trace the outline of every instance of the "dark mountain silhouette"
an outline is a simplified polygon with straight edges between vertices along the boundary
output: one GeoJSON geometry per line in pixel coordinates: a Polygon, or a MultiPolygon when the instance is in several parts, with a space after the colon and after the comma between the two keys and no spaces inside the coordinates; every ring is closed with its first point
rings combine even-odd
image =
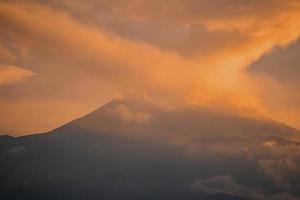
{"type": "MultiPolygon", "coordinates": [[[[196,107],[170,111],[166,111],[155,105],[144,100],[136,99],[127,99],[123,100],[114,100],[85,116],[47,133],[20,137],[0,136],[0,191],[3,199],[73,199],[109,199],[113,200],[142,199],[174,199],[200,200],[205,199],[244,199],[224,193],[212,195],[201,189],[193,186],[195,181],[204,179],[221,174],[228,174],[238,177],[243,173],[243,178],[238,178],[243,186],[258,184],[258,187],[265,187],[272,190],[273,184],[267,181],[260,171],[255,169],[254,164],[242,156],[228,157],[224,156],[224,163],[215,164],[216,154],[207,153],[200,159],[199,155],[208,149],[203,150],[206,144],[218,144],[234,146],[248,145],[249,148],[274,138],[282,143],[294,142],[287,137],[298,137],[299,133],[296,129],[275,122],[271,120],[260,120],[247,118],[232,114],[221,113],[205,108],[196,107]],[[193,151],[199,151],[194,156],[193,151]]],[[[218,162],[223,162],[220,158],[218,162]]]]}

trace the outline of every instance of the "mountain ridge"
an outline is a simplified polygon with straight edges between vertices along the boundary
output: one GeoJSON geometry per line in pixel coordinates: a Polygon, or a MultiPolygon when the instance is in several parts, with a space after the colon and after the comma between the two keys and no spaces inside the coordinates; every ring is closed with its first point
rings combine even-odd
{"type": "Polygon", "coordinates": [[[129,99],[119,100],[113,100],[92,112],[82,117],[72,121],[66,125],[54,130],[54,132],[60,131],[65,132],[75,132],[74,129],[80,129],[85,128],[91,132],[109,132],[114,133],[119,132],[130,133],[135,135],[142,134],[148,135],[157,134],[186,135],[191,135],[191,137],[195,137],[203,135],[215,135],[230,136],[234,135],[253,136],[262,136],[275,135],[292,138],[297,138],[300,131],[292,127],[268,119],[262,120],[239,116],[238,114],[222,112],[216,112],[216,109],[211,109],[197,106],[191,107],[187,107],[171,110],[165,110],[154,104],[144,100],[136,99],[129,99]]]}
{"type": "Polygon", "coordinates": [[[85,115],[84,115],[48,132],[40,133],[39,134],[45,134],[63,132],[75,132],[74,129],[83,129],[81,128],[94,129],[89,132],[121,132],[128,128],[127,133],[131,131],[135,133],[139,131],[149,135],[151,133],[145,133],[145,129],[152,129],[148,132],[159,132],[161,131],[150,127],[151,126],[157,126],[164,129],[168,126],[175,130],[163,130],[167,132],[177,132],[181,129],[185,132],[205,131],[212,132],[222,132],[215,129],[219,126],[225,129],[231,129],[231,133],[222,133],[221,136],[232,136],[233,132],[245,132],[247,136],[251,136],[249,130],[251,130],[251,126],[255,128],[253,132],[253,136],[259,136],[259,131],[261,131],[261,136],[276,135],[279,131],[282,138],[286,136],[297,140],[300,135],[300,131],[295,128],[268,118],[262,120],[260,119],[245,117],[232,112],[229,113],[224,111],[218,112],[216,108],[195,106],[182,107],[178,109],[169,110],[165,110],[159,106],[151,102],[141,98],[126,98],[124,99],[114,99],[85,115]],[[197,127],[196,130],[189,130],[191,127],[197,127]],[[133,130],[128,126],[135,127],[133,130]],[[100,123],[102,119],[104,122],[100,123]],[[116,128],[120,125],[119,129],[116,128]]]}

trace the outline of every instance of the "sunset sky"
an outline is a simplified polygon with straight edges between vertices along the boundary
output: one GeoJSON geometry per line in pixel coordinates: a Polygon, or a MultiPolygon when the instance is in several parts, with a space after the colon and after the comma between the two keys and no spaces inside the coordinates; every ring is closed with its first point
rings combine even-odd
{"type": "Polygon", "coordinates": [[[219,109],[233,110],[243,115],[257,117],[258,113],[300,129],[300,40],[300,0],[294,0],[116,0],[23,0],[1,0],[0,8],[0,134],[22,135],[47,131],[55,128],[75,118],[87,114],[112,99],[130,96],[146,98],[169,109],[184,105],[194,105],[215,106],[219,109]]]}

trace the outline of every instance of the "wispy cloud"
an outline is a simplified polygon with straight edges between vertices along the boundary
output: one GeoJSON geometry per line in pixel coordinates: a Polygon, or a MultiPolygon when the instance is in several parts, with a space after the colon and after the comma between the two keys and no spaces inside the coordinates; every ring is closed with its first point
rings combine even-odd
{"type": "MultiPolygon", "coordinates": [[[[277,110],[265,106],[265,97],[261,97],[267,87],[264,79],[249,74],[245,69],[264,55],[270,53],[274,47],[280,46],[284,48],[297,39],[300,33],[299,1],[285,1],[281,0],[255,1],[247,2],[222,0],[214,1],[195,1],[191,0],[181,1],[137,1],[133,0],[108,2],[104,1],[65,1],[4,1],[0,4],[1,38],[1,52],[6,52],[5,64],[20,66],[24,66],[23,76],[28,76],[30,71],[37,73],[34,79],[23,83],[18,87],[7,88],[2,92],[6,99],[15,98],[11,93],[18,94],[18,101],[28,102],[28,98],[41,102],[50,102],[49,99],[56,99],[51,108],[55,110],[58,101],[81,104],[90,109],[116,96],[137,95],[145,95],[155,100],[169,104],[181,103],[238,107],[250,106],[270,116],[277,110]]],[[[9,118],[18,118],[13,113],[9,118]]],[[[287,123],[293,120],[285,117],[287,123]]],[[[69,114],[70,119],[77,117],[69,114]]]]}
{"type": "Polygon", "coordinates": [[[27,78],[35,74],[32,71],[25,69],[12,65],[6,65],[0,64],[0,85],[12,84],[18,82],[23,81],[27,78]]]}

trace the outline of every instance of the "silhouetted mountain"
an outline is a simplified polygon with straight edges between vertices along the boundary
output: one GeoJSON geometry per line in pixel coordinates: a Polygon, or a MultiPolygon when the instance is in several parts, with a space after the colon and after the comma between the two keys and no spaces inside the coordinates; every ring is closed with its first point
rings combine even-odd
{"type": "Polygon", "coordinates": [[[299,132],[293,128],[267,120],[259,120],[247,118],[232,114],[221,113],[205,108],[196,107],[170,111],[166,111],[155,105],[144,100],[133,99],[114,100],[91,113],[67,124],[48,133],[14,138],[7,136],[0,136],[0,190],[2,198],[11,200],[18,199],[70,199],[74,200],[85,199],[106,199],[110,200],[145,199],[199,200],[204,199],[244,199],[225,194],[227,189],[226,185],[230,184],[233,189],[242,193],[248,187],[274,192],[280,192],[274,183],[257,167],[258,159],[273,158],[268,149],[270,145],[293,146],[298,147],[298,143],[289,138],[298,136],[299,132]],[[210,191],[223,191],[218,194],[207,197],[210,191]]]}
{"type": "Polygon", "coordinates": [[[156,137],[177,137],[186,140],[202,137],[226,136],[230,137],[235,136],[245,136],[249,137],[258,136],[276,136],[298,138],[300,134],[298,130],[267,118],[257,118],[244,117],[235,113],[221,112],[216,109],[205,107],[190,107],[167,111],[154,104],[142,99],[127,99],[123,100],[114,100],[101,107],[95,111],[81,118],[75,120],[53,131],[53,132],[77,134],[75,133],[120,134],[138,137],[139,135],[144,137],[156,135],[156,137]]]}

